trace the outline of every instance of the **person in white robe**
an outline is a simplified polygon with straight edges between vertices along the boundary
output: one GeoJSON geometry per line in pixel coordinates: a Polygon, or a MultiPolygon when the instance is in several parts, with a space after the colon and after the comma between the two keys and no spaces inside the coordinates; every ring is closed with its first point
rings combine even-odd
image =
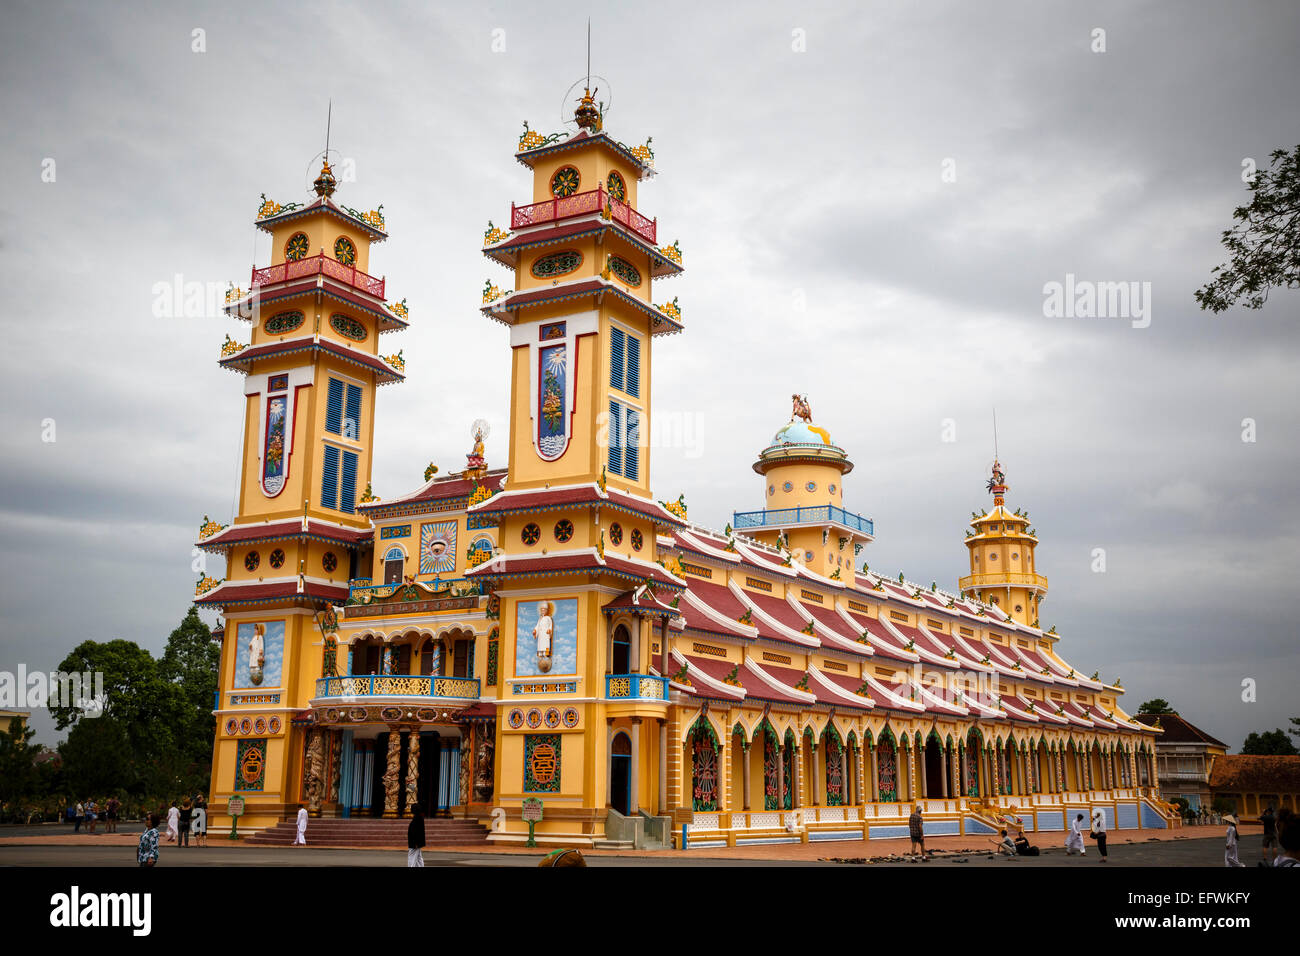
{"type": "Polygon", "coordinates": [[[167,842],[176,842],[179,834],[179,820],[180,812],[174,800],[167,813],[167,825],[166,838],[167,842]]]}
{"type": "Polygon", "coordinates": [[[299,805],[296,821],[296,834],[293,846],[301,845],[306,846],[305,835],[308,819],[308,813],[304,806],[299,805]]]}
{"type": "Polygon", "coordinates": [[[1085,848],[1082,833],[1082,828],[1084,824],[1084,816],[1080,812],[1071,822],[1069,832],[1065,844],[1067,855],[1085,855],[1085,848]]]}

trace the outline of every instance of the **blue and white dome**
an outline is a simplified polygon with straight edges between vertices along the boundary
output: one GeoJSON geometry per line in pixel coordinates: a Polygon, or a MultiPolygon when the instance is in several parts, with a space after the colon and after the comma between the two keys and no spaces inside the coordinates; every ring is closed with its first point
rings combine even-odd
{"type": "Polygon", "coordinates": [[[771,443],[773,446],[794,444],[803,445],[834,445],[828,430],[818,426],[800,421],[793,421],[780,429],[774,436],[771,443]]]}

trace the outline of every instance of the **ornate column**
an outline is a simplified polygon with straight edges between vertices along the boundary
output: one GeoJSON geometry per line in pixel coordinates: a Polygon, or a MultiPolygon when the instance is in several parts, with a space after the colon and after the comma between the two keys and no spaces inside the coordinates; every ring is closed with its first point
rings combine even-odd
{"type": "Polygon", "coordinates": [[[612,742],[614,735],[613,718],[607,718],[607,728],[606,741],[604,749],[605,772],[605,787],[603,805],[607,808],[611,806],[613,773],[612,768],[612,742]]]}
{"type": "Polygon", "coordinates": [[[928,798],[928,772],[927,763],[928,741],[917,749],[918,775],[919,784],[917,797],[921,799],[928,798]]]}
{"type": "Polygon", "coordinates": [[[785,799],[784,746],[783,742],[778,741],[775,748],[776,756],[777,786],[777,808],[778,812],[784,811],[785,799]]]}
{"type": "Polygon", "coordinates": [[[820,806],[819,787],[824,787],[824,777],[821,767],[820,749],[818,745],[818,741],[814,739],[811,745],[811,778],[810,782],[811,802],[813,806],[820,806]]]}
{"type": "Polygon", "coordinates": [[[751,809],[750,795],[751,781],[751,742],[742,739],[742,790],[743,808],[746,812],[751,809]]]}
{"type": "Polygon", "coordinates": [[[383,817],[388,818],[397,818],[400,777],[400,752],[401,748],[400,729],[397,725],[389,725],[388,743],[386,763],[386,769],[382,778],[384,793],[384,801],[383,817]]]}
{"type": "Polygon", "coordinates": [[[420,750],[420,736],[418,727],[408,731],[408,752],[406,778],[406,809],[408,814],[412,813],[418,799],[419,764],[420,750]]]}
{"type": "Polygon", "coordinates": [[[635,817],[639,814],[639,796],[641,752],[640,729],[642,718],[633,716],[631,732],[631,751],[629,811],[630,816],[635,817]]]}
{"type": "Polygon", "coordinates": [[[719,740],[718,769],[719,778],[717,783],[718,791],[718,811],[732,810],[731,753],[731,738],[729,734],[719,740]]]}
{"type": "Polygon", "coordinates": [[[869,790],[867,792],[872,803],[880,802],[879,787],[879,777],[877,751],[877,746],[873,737],[873,743],[869,750],[869,761],[871,777],[869,790]]]}
{"type": "Polygon", "coordinates": [[[800,744],[797,742],[791,749],[792,769],[792,790],[791,799],[792,809],[801,809],[804,804],[803,795],[803,785],[806,775],[802,771],[803,756],[800,744]]]}
{"type": "Polygon", "coordinates": [[[325,784],[324,775],[324,730],[314,727],[308,733],[308,741],[305,759],[307,764],[306,783],[306,800],[310,816],[320,817],[323,792],[325,784]]]}

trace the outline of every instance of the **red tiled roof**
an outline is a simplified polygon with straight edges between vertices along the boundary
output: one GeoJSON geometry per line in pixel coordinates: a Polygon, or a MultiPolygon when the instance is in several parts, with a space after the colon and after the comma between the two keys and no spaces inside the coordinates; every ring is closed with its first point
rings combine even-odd
{"type": "Polygon", "coordinates": [[[1159,742],[1180,743],[1203,743],[1227,749],[1227,745],[1203,731],[1175,713],[1164,714],[1136,714],[1133,719],[1148,726],[1154,726],[1159,721],[1163,733],[1159,738],[1159,742]]]}
{"type": "Polygon", "coordinates": [[[532,555],[500,555],[466,571],[466,577],[491,578],[531,575],[563,574],[576,572],[611,573],[668,587],[674,587],[672,576],[663,568],[629,560],[618,555],[607,552],[602,564],[593,549],[586,549],[568,554],[532,555]]]}
{"type": "Polygon", "coordinates": [[[195,605],[213,607],[247,603],[257,603],[296,597],[311,600],[326,600],[336,604],[343,604],[350,594],[347,585],[333,586],[306,581],[303,592],[299,594],[296,582],[283,582],[267,584],[227,582],[195,599],[195,605]]]}
{"type": "Polygon", "coordinates": [[[906,651],[897,639],[876,619],[850,611],[846,611],[850,618],[861,625],[864,630],[868,631],[876,655],[910,663],[914,662],[919,658],[912,652],[906,651]]]}
{"type": "Polygon", "coordinates": [[[861,631],[854,631],[834,609],[801,601],[800,606],[810,613],[815,620],[844,643],[824,638],[824,642],[828,642],[839,649],[866,656],[870,653],[868,646],[859,641],[861,631]]]}
{"type": "Polygon", "coordinates": [[[782,668],[772,668],[766,665],[761,669],[778,685],[774,687],[771,682],[764,680],[755,665],[747,661],[741,668],[739,676],[745,687],[748,697],[783,703],[792,703],[807,706],[809,702],[805,697],[795,696],[801,692],[796,690],[793,685],[803,676],[803,672],[782,668]],[[790,679],[784,679],[781,674],[790,675],[790,679]]]}
{"type": "Polygon", "coordinates": [[[220,366],[247,372],[251,362],[260,358],[306,351],[321,351],[346,361],[369,369],[388,382],[403,381],[405,376],[378,358],[327,339],[315,339],[308,337],[249,347],[217,362],[220,366]]]}
{"type": "Polygon", "coordinates": [[[659,276],[682,272],[682,266],[670,259],[616,220],[605,220],[596,213],[592,213],[599,218],[582,220],[516,234],[506,241],[483,249],[485,255],[513,268],[518,260],[516,253],[528,248],[561,242],[571,237],[598,232],[611,231],[652,257],[652,275],[659,276]]]}
{"type": "Polygon", "coordinates": [[[608,488],[603,495],[594,483],[561,488],[547,489],[527,489],[500,493],[470,508],[470,513],[481,516],[503,514],[568,506],[596,505],[625,510],[653,520],[660,526],[679,528],[687,524],[655,501],[638,497],[614,488],[608,488]]]}
{"type": "Polygon", "coordinates": [[[728,662],[683,654],[674,649],[673,657],[687,662],[693,668],[715,681],[725,685],[726,690],[710,686],[702,681],[692,681],[685,691],[694,697],[714,700],[731,701],[743,699],[745,695],[744,688],[728,684],[724,680],[735,665],[728,662]]]}
{"type": "Polygon", "coordinates": [[[659,601],[652,590],[648,588],[637,597],[639,589],[632,589],[622,593],[602,607],[603,612],[609,613],[626,610],[639,613],[662,614],[677,616],[679,612],[668,604],[659,601]]]}
{"type": "Polygon", "coordinates": [[[301,519],[232,526],[196,543],[199,548],[216,550],[251,541],[282,539],[303,536],[315,537],[337,542],[345,546],[356,546],[369,541],[373,534],[372,529],[345,529],[309,519],[308,529],[304,532],[301,519]]]}
{"type": "Polygon", "coordinates": [[[1209,785],[1214,791],[1225,792],[1269,794],[1279,796],[1284,793],[1300,794],[1300,756],[1262,755],[1224,755],[1215,756],[1209,778],[1209,785]]]}
{"type": "Polygon", "coordinates": [[[433,478],[420,489],[406,496],[388,500],[358,505],[358,510],[368,512],[423,502],[440,501],[470,496],[477,485],[481,484],[494,492],[499,491],[503,485],[507,472],[506,468],[488,471],[481,481],[466,478],[459,474],[452,474],[433,478]]]}

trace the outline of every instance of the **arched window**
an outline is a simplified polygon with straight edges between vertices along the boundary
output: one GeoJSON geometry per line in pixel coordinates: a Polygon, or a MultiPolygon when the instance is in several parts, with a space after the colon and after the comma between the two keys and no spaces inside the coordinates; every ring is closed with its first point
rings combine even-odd
{"type": "Polygon", "coordinates": [[[827,806],[841,806],[845,804],[844,769],[844,753],[838,733],[829,725],[823,733],[825,761],[825,789],[827,806]]]}
{"type": "Polygon", "coordinates": [[[895,749],[892,734],[886,729],[877,746],[877,769],[879,798],[883,802],[896,802],[898,798],[897,767],[895,749]]]}
{"type": "Polygon", "coordinates": [[[420,662],[420,671],[421,675],[443,676],[443,647],[440,639],[428,639],[422,647],[420,662]]]}
{"type": "Polygon", "coordinates": [[[625,625],[619,624],[612,635],[611,643],[610,674],[627,674],[631,672],[630,661],[630,635],[625,625]]]}
{"type": "Polygon", "coordinates": [[[405,556],[400,548],[392,547],[384,556],[384,583],[388,585],[401,583],[403,576],[405,556]]]}

